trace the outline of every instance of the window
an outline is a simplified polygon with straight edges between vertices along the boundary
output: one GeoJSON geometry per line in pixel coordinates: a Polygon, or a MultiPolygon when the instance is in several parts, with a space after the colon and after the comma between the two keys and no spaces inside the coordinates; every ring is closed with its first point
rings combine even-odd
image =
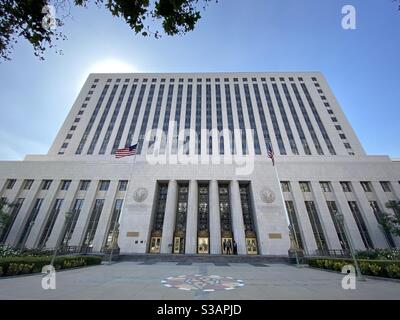
{"type": "Polygon", "coordinates": [[[68,147],[68,143],[63,143],[61,148],[67,148],[68,147]]]}
{"type": "Polygon", "coordinates": [[[111,82],[113,80],[111,79],[107,79],[107,82],[111,82]]]}
{"type": "Polygon", "coordinates": [[[74,125],[75,126],[71,126],[70,130],[72,131],[76,130],[77,127],[74,125]]]}
{"type": "Polygon", "coordinates": [[[328,110],[328,114],[334,115],[333,114],[335,113],[331,110],[328,110]]]}
{"type": "Polygon", "coordinates": [[[162,77],[161,82],[165,82],[166,80],[167,79],[163,78],[162,77]]]}
{"type": "Polygon", "coordinates": [[[211,82],[211,79],[210,78],[206,78],[206,82],[211,82]]]}
{"type": "Polygon", "coordinates": [[[125,191],[127,190],[127,186],[128,182],[127,180],[121,180],[120,179],[119,184],[118,190],[121,191],[125,191]]]}
{"type": "Polygon", "coordinates": [[[68,190],[71,183],[71,180],[62,180],[61,185],[61,190],[66,190],[64,191],[68,190]]]}
{"type": "Polygon", "coordinates": [[[158,80],[154,78],[152,80],[153,84],[154,83],[158,80]]]}
{"type": "Polygon", "coordinates": [[[8,178],[7,183],[6,189],[12,189],[15,184],[16,180],[17,179],[9,179],[8,178]]]}
{"type": "Polygon", "coordinates": [[[50,188],[52,181],[53,180],[43,180],[42,185],[42,190],[48,190],[50,188]]]}
{"type": "Polygon", "coordinates": [[[96,88],[96,85],[92,85],[91,88],[92,89],[96,88]]]}
{"type": "Polygon", "coordinates": [[[242,78],[243,82],[247,82],[247,78],[242,78]]]}
{"type": "Polygon", "coordinates": [[[104,199],[97,199],[96,198],[95,203],[90,216],[89,219],[83,242],[83,246],[91,248],[93,245],[93,241],[97,228],[100,217],[103,207],[104,203],[104,199]]]}
{"type": "Polygon", "coordinates": [[[320,251],[324,252],[328,250],[327,244],[325,238],[321,222],[317,211],[315,205],[313,201],[305,201],[305,205],[307,210],[308,215],[312,228],[315,240],[319,251],[320,251]]]}
{"type": "Polygon", "coordinates": [[[96,79],[95,78],[94,83],[98,83],[99,81],[99,79],[96,79]]]}
{"type": "Polygon", "coordinates": [[[252,78],[253,83],[254,82],[258,80],[256,78],[252,78]]]}
{"type": "Polygon", "coordinates": [[[281,187],[283,192],[290,192],[290,182],[288,181],[281,181],[281,187]]]}
{"type": "Polygon", "coordinates": [[[365,192],[372,192],[370,182],[366,181],[364,181],[360,182],[360,183],[362,187],[365,192]]]}
{"type": "Polygon", "coordinates": [[[348,143],[344,143],[345,148],[347,149],[351,149],[351,145],[348,143]]]}
{"type": "Polygon", "coordinates": [[[89,91],[88,93],[89,95],[93,94],[93,91],[89,91]]]}
{"type": "Polygon", "coordinates": [[[299,182],[300,188],[302,192],[311,192],[311,191],[310,187],[309,182],[299,182]]]}
{"type": "Polygon", "coordinates": [[[346,140],[346,138],[345,134],[339,134],[340,138],[344,140],[345,138],[346,140]]]}
{"type": "MultiPolygon", "coordinates": [[[[375,217],[378,223],[381,224],[382,220],[382,213],[376,201],[369,201],[371,207],[373,211],[375,217]]],[[[387,242],[390,248],[396,248],[396,245],[391,233],[390,232],[387,228],[381,228],[382,232],[383,232],[387,242]]]]}
{"type": "Polygon", "coordinates": [[[293,228],[293,233],[296,244],[300,247],[298,248],[304,249],[303,241],[302,238],[298,221],[295,209],[293,203],[293,201],[285,201],[285,203],[287,211],[289,218],[290,224],[293,228]]]}
{"type": "Polygon", "coordinates": [[[336,117],[332,117],[331,119],[333,122],[337,122],[338,121],[336,117]]]}
{"type": "Polygon", "coordinates": [[[328,182],[320,182],[321,188],[323,191],[324,192],[331,192],[331,190],[330,183],[328,182]]]}
{"type": "Polygon", "coordinates": [[[61,208],[63,201],[63,199],[56,199],[56,200],[50,213],[45,224],[45,226],[40,237],[39,243],[38,246],[40,248],[46,247],[46,243],[49,238],[54,226],[61,208]]]}
{"type": "Polygon", "coordinates": [[[33,179],[26,179],[28,180],[24,180],[24,184],[23,189],[28,190],[30,190],[32,185],[34,181],[33,179]]]}
{"type": "Polygon", "coordinates": [[[341,247],[344,250],[349,250],[349,245],[346,236],[342,227],[340,224],[336,215],[338,211],[335,201],[327,201],[326,203],[332,219],[341,247]]]}
{"type": "Polygon", "coordinates": [[[263,77],[262,76],[261,81],[265,81],[264,82],[267,80],[265,79],[267,78],[263,77]]]}
{"type": "Polygon", "coordinates": [[[78,115],[82,115],[84,112],[85,111],[81,110],[78,112],[78,115]]]}
{"type": "Polygon", "coordinates": [[[81,180],[80,185],[80,186],[79,190],[84,191],[86,191],[88,189],[90,182],[90,180],[81,180]]]}
{"type": "Polygon", "coordinates": [[[131,79],[127,78],[125,79],[125,83],[129,82],[130,80],[131,79]]]}
{"type": "Polygon", "coordinates": [[[325,107],[330,107],[330,104],[326,102],[324,104],[325,107]]]}
{"type": "Polygon", "coordinates": [[[99,190],[102,191],[107,191],[109,187],[110,181],[111,180],[101,180],[100,183],[99,190]]]}
{"type": "Polygon", "coordinates": [[[380,183],[384,192],[391,192],[391,189],[390,182],[386,181],[381,181],[380,183]]]}
{"type": "Polygon", "coordinates": [[[339,125],[335,125],[335,128],[338,130],[342,130],[341,126],[339,125]]]}
{"type": "Polygon", "coordinates": [[[299,77],[298,80],[300,81],[304,81],[302,77],[299,77]]]}
{"type": "Polygon", "coordinates": [[[74,122],[77,123],[80,121],[80,118],[75,118],[74,122]]]}
{"type": "Polygon", "coordinates": [[[323,100],[324,100],[328,99],[324,96],[321,96],[322,101],[323,100]]]}
{"type": "Polygon", "coordinates": [[[317,81],[317,78],[316,77],[312,77],[312,81],[317,81]]]}
{"type": "Polygon", "coordinates": [[[275,77],[271,77],[270,79],[271,81],[275,81],[275,77]]]}
{"type": "Polygon", "coordinates": [[[351,192],[352,190],[350,182],[340,182],[341,185],[344,192],[351,192]]]}
{"type": "Polygon", "coordinates": [[[116,240],[115,233],[118,229],[118,222],[122,207],[123,201],[123,199],[116,199],[115,201],[114,208],[113,212],[108,231],[106,234],[106,239],[105,248],[113,248],[116,244],[116,240]]]}

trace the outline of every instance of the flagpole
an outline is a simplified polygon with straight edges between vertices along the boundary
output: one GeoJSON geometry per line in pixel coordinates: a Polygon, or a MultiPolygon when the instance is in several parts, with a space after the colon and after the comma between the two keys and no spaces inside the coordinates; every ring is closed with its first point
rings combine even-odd
{"type": "MultiPolygon", "coordinates": [[[[297,267],[299,267],[299,259],[297,251],[297,240],[295,244],[295,248],[293,248],[293,242],[295,241],[294,234],[294,230],[292,225],[291,225],[284,197],[280,180],[277,168],[277,162],[273,159],[273,155],[271,159],[273,165],[276,178],[280,192],[281,199],[284,209],[286,219],[288,228],[289,230],[290,246],[289,251],[293,249],[294,249],[297,267]]],[[[270,146],[270,147],[272,151],[272,146],[270,146]]]]}
{"type": "MultiPolygon", "coordinates": [[[[130,172],[127,185],[124,196],[119,218],[118,220],[120,220],[124,209],[127,195],[133,176],[134,169],[136,161],[137,153],[135,152],[134,158],[131,164],[130,168],[130,172]]],[[[115,221],[114,224],[112,239],[112,243],[110,255],[109,260],[109,265],[110,263],[111,265],[114,248],[114,238],[117,224],[119,227],[119,221],[115,221]]],[[[136,148],[136,150],[139,150],[140,139],[140,135],[138,141],[136,148]]]]}

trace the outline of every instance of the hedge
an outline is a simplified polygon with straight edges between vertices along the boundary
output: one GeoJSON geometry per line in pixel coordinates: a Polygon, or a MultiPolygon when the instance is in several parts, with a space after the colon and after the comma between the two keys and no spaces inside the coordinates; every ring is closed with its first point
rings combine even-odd
{"type": "MultiPolygon", "coordinates": [[[[44,256],[40,257],[8,257],[0,259],[0,276],[8,276],[41,272],[43,266],[50,264],[52,257],[50,256],[44,256]]],[[[101,257],[93,256],[61,256],[56,258],[54,262],[54,266],[56,270],[85,266],[101,264],[102,259],[101,257]]]]}
{"type": "MultiPolygon", "coordinates": [[[[383,277],[400,279],[400,260],[377,260],[357,259],[358,262],[363,275],[367,275],[383,277]]],[[[349,259],[331,258],[316,258],[314,259],[307,259],[308,264],[313,267],[331,270],[337,271],[341,272],[343,266],[350,264],[354,264],[353,260],[349,259]]]]}

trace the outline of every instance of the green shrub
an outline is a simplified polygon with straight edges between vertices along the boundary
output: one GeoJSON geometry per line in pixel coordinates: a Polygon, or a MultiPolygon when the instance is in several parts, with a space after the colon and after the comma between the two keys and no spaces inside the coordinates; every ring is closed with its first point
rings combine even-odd
{"type": "Polygon", "coordinates": [[[400,278],[400,265],[396,264],[391,264],[387,266],[386,267],[386,271],[389,277],[394,278],[400,278]]]}
{"type": "MultiPolygon", "coordinates": [[[[38,273],[42,271],[43,266],[51,264],[51,257],[48,256],[42,257],[27,256],[29,257],[12,257],[0,258],[0,276],[8,276],[21,274],[34,273],[38,273]]],[[[54,266],[56,270],[72,268],[84,266],[100,264],[102,260],[100,257],[94,256],[62,256],[56,258],[54,262],[54,266]]]]}
{"type": "MultiPolygon", "coordinates": [[[[400,278],[400,261],[380,260],[358,259],[358,261],[362,274],[383,277],[400,278]]],[[[333,258],[329,258],[323,259],[319,258],[317,259],[308,259],[307,261],[310,266],[325,269],[338,271],[340,272],[345,265],[349,264],[353,265],[353,261],[348,259],[333,258]]]]}

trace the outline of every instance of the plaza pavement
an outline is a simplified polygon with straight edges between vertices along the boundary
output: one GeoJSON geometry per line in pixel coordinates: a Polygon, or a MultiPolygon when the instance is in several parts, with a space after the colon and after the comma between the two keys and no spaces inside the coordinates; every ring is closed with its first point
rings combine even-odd
{"type": "Polygon", "coordinates": [[[56,290],[43,290],[41,286],[42,274],[6,278],[0,278],[0,299],[152,299],[194,299],[198,300],[261,299],[269,300],[278,299],[400,299],[400,282],[369,279],[364,282],[357,282],[357,290],[343,290],[341,286],[342,274],[313,269],[306,267],[296,268],[295,266],[280,264],[261,264],[233,263],[216,265],[212,263],[193,263],[189,265],[179,265],[175,262],[159,262],[155,263],[137,262],[119,262],[109,265],[102,265],[58,272],[56,276],[56,290]],[[195,291],[187,291],[165,287],[160,281],[172,276],[196,274],[225,276],[244,281],[244,286],[229,290],[211,292],[195,291]]]}

